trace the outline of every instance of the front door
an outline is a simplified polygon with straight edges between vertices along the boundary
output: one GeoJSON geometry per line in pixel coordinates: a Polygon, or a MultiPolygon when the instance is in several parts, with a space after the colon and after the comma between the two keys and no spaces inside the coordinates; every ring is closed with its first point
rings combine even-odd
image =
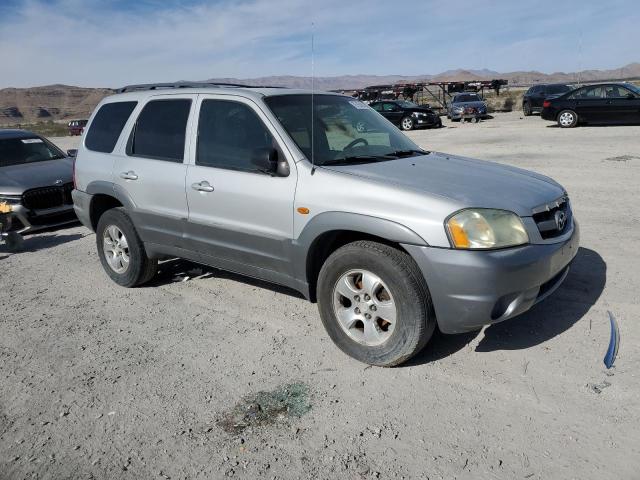
{"type": "Polygon", "coordinates": [[[608,85],[604,88],[607,101],[607,121],[614,123],[636,123],[640,122],[640,96],[628,89],[618,85],[608,85]]]}
{"type": "Polygon", "coordinates": [[[389,120],[396,125],[400,125],[402,119],[404,115],[402,110],[399,106],[394,103],[390,102],[383,103],[383,108],[382,112],[383,116],[389,120]]]}
{"type": "Polygon", "coordinates": [[[146,104],[138,106],[133,116],[137,117],[131,128],[124,154],[115,160],[114,181],[117,189],[121,189],[134,205],[131,215],[141,239],[145,242],[181,247],[184,227],[188,215],[185,188],[186,165],[183,160],[189,149],[187,132],[191,108],[195,102],[196,95],[163,95],[150,98],[146,104]]]}
{"type": "Polygon", "coordinates": [[[198,103],[198,121],[191,160],[187,170],[186,187],[189,211],[187,238],[191,249],[220,261],[225,268],[267,279],[274,278],[273,272],[279,275],[291,275],[289,248],[293,232],[293,207],[297,177],[295,165],[265,113],[249,99],[234,96],[200,95],[198,103]],[[287,177],[276,177],[260,171],[251,161],[256,152],[274,147],[280,156],[285,155],[291,171],[287,177]]]}

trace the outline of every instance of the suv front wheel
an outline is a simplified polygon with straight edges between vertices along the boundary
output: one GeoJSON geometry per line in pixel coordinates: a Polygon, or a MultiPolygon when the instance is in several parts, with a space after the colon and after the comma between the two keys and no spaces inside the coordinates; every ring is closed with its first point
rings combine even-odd
{"type": "Polygon", "coordinates": [[[97,248],[101,263],[106,272],[113,281],[124,287],[134,287],[148,282],[156,273],[158,264],[156,259],[149,259],[131,220],[122,208],[114,208],[104,213],[100,218],[96,231],[97,248]]]}
{"type": "Polygon", "coordinates": [[[418,267],[409,255],[387,245],[369,241],[359,241],[343,246],[330,255],[321,269],[318,280],[318,301],[321,318],[327,332],[336,345],[347,354],[364,363],[381,366],[394,366],[404,362],[419,352],[432,336],[436,321],[426,283],[418,267]]]}

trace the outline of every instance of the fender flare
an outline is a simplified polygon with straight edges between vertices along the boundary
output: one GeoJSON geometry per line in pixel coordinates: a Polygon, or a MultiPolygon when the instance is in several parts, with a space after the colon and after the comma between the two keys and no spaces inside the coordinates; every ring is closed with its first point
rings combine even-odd
{"type": "Polygon", "coordinates": [[[107,195],[116,199],[128,210],[134,210],[136,207],[135,203],[124,189],[120,186],[111,182],[101,181],[93,181],[87,185],[86,192],[91,195],[107,195]]]}
{"type": "Polygon", "coordinates": [[[292,261],[295,278],[307,285],[311,289],[309,282],[309,255],[315,241],[322,235],[334,231],[353,231],[375,236],[394,242],[413,245],[428,246],[427,242],[414,231],[403,225],[390,220],[362,214],[334,211],[320,213],[311,219],[304,227],[297,239],[293,240],[293,255],[292,261]]]}

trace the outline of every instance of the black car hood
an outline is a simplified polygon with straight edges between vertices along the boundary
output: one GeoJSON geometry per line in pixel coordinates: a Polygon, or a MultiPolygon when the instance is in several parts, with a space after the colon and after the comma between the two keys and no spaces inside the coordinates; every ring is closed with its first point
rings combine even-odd
{"type": "Polygon", "coordinates": [[[24,191],[29,189],[67,183],[72,182],[73,158],[60,159],[38,162],[0,167],[0,194],[11,195],[21,195],[24,191]]]}

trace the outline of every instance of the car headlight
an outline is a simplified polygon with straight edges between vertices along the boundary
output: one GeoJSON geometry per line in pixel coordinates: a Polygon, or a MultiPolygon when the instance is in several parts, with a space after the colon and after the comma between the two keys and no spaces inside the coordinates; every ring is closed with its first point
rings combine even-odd
{"type": "Polygon", "coordinates": [[[446,229],[453,247],[459,249],[491,249],[515,246],[528,243],[528,236],[520,217],[509,211],[494,209],[465,209],[451,216],[446,222],[446,229]]]}
{"type": "Polygon", "coordinates": [[[427,116],[426,113],[420,112],[412,112],[412,116],[417,117],[425,117],[427,116]]]}
{"type": "Polygon", "coordinates": [[[453,106],[453,111],[458,112],[462,112],[464,109],[464,107],[460,106],[455,106],[454,108],[453,106]]]}
{"type": "Polygon", "coordinates": [[[0,195],[0,203],[6,203],[12,205],[16,205],[21,203],[21,196],[19,195],[0,195]]]}

